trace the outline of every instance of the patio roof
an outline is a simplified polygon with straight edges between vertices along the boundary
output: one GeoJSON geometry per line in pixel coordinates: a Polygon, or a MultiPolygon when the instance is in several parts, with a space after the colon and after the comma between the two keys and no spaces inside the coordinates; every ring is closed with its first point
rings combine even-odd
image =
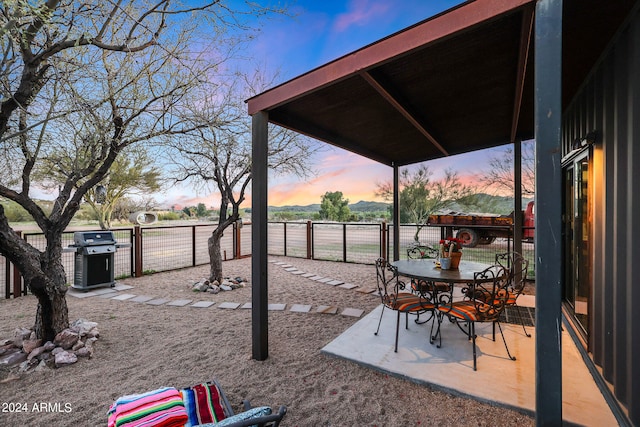
{"type": "MultiPolygon", "coordinates": [[[[469,1],[311,71],[248,100],[248,114],[266,111],[271,122],[386,164],[400,166],[532,138],[534,134],[533,28],[535,0],[477,0],[469,1]]],[[[564,0],[562,105],[569,103],[634,3],[630,0],[607,3],[604,15],[599,0],[564,0]]]]}

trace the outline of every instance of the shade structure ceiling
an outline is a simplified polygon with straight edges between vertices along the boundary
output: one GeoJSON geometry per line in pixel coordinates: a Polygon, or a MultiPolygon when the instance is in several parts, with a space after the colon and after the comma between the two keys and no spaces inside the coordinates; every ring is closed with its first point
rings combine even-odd
{"type": "MultiPolygon", "coordinates": [[[[509,143],[517,139],[527,140],[534,137],[534,53],[535,0],[476,0],[467,2],[313,70],[247,100],[249,114],[267,110],[271,122],[386,164],[400,166],[509,143]]],[[[562,44],[563,48],[563,107],[569,103],[636,2],[632,0],[564,0],[562,44]]]]}

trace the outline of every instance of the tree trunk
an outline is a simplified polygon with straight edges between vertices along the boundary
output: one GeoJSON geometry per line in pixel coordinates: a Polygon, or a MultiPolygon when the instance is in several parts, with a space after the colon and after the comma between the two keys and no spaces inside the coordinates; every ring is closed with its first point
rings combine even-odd
{"type": "Polygon", "coordinates": [[[210,261],[210,274],[209,281],[212,282],[216,280],[220,283],[222,282],[222,259],[220,245],[221,239],[223,236],[222,231],[218,231],[216,228],[212,233],[208,240],[208,249],[210,261]]]}
{"type": "Polygon", "coordinates": [[[66,286],[64,283],[60,286],[45,278],[39,277],[38,281],[43,280],[44,284],[35,285],[33,279],[29,285],[31,290],[38,299],[38,304],[34,328],[37,338],[41,338],[44,341],[52,341],[59,332],[69,327],[68,310],[66,298],[66,286]]]}

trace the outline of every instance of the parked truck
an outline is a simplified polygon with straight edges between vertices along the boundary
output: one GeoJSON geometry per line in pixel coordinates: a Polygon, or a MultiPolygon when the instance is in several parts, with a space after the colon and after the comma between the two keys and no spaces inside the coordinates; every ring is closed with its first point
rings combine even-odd
{"type": "MultiPolygon", "coordinates": [[[[463,247],[476,247],[478,244],[485,245],[493,243],[495,239],[500,237],[504,238],[513,236],[514,215],[473,215],[461,213],[452,213],[441,215],[432,215],[428,217],[427,225],[448,228],[446,235],[453,235],[454,230],[456,233],[455,237],[461,239],[463,247]]],[[[527,204],[526,208],[523,212],[523,241],[529,242],[533,242],[534,234],[534,202],[532,201],[527,204]]]]}

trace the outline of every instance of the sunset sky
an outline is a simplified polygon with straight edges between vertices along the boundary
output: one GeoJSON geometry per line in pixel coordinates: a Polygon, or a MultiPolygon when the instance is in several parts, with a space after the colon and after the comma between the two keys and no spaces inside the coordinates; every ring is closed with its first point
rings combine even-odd
{"type": "MultiPolygon", "coordinates": [[[[284,82],[456,5],[462,1],[446,0],[348,0],[336,1],[298,0],[289,7],[292,16],[279,17],[266,23],[260,35],[247,53],[257,63],[269,70],[279,70],[279,83],[284,82]]],[[[322,151],[313,159],[312,169],[316,172],[313,177],[303,182],[299,177],[286,176],[270,177],[268,204],[273,206],[318,204],[326,191],[342,191],[345,197],[353,203],[363,200],[380,200],[375,197],[376,184],[393,179],[391,168],[325,144],[322,151]]],[[[456,170],[465,182],[472,183],[486,163],[478,159],[483,157],[488,158],[500,148],[489,152],[468,154],[427,162],[436,180],[447,167],[456,170]]],[[[188,188],[174,187],[157,199],[163,205],[190,206],[202,202],[208,207],[217,207],[219,198],[216,193],[195,194],[188,188]]]]}

